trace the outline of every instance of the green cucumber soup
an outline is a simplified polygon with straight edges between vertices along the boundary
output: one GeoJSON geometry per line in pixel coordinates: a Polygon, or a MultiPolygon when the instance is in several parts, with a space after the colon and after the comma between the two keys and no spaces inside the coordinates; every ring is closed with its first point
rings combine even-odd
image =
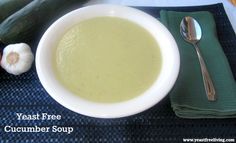
{"type": "Polygon", "coordinates": [[[84,99],[95,102],[110,103],[126,101],[142,94],[156,81],[160,72],[162,62],[161,53],[158,44],[151,34],[144,28],[128,20],[109,16],[105,17],[98,17],[82,21],[75,25],[64,33],[64,34],[59,41],[55,49],[52,61],[53,67],[56,77],[61,84],[71,92],[84,99]]]}

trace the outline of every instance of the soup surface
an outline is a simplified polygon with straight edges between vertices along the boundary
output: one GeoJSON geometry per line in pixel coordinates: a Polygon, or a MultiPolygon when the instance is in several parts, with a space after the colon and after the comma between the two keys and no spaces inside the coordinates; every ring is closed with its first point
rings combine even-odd
{"type": "Polygon", "coordinates": [[[90,101],[110,103],[113,102],[119,102],[128,100],[140,95],[151,86],[158,77],[161,67],[161,56],[159,47],[155,40],[149,32],[140,26],[130,21],[124,19],[112,17],[99,17],[83,21],[70,28],[61,38],[55,50],[53,58],[53,63],[54,71],[58,80],[60,81],[62,85],[80,97],[90,101]]]}

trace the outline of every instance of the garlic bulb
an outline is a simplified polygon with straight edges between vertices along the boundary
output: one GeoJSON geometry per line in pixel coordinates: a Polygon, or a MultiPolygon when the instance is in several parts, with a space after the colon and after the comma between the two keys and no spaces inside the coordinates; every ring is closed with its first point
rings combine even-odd
{"type": "Polygon", "coordinates": [[[15,75],[19,75],[29,70],[33,62],[34,57],[30,47],[27,44],[23,43],[20,43],[16,44],[11,44],[5,47],[3,51],[1,63],[2,68],[4,68],[7,72],[15,75]]]}

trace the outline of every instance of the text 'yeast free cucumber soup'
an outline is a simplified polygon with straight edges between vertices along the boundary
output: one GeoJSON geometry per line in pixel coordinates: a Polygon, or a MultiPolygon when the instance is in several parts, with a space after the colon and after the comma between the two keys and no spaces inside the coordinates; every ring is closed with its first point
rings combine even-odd
{"type": "Polygon", "coordinates": [[[56,76],[62,85],[78,96],[87,100],[96,102],[111,103],[125,101],[140,95],[144,92],[156,81],[161,69],[161,59],[162,61],[160,50],[158,44],[150,33],[140,26],[128,20],[114,17],[110,17],[98,17],[82,21],[75,25],[67,31],[64,34],[59,41],[53,56],[53,68],[56,76]]]}

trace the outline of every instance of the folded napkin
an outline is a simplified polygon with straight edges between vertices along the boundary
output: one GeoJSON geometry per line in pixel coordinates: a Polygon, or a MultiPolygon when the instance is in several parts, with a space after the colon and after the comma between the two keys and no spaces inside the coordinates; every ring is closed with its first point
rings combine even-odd
{"type": "Polygon", "coordinates": [[[180,117],[187,118],[225,118],[236,117],[236,83],[234,79],[229,65],[226,57],[217,38],[216,33],[216,28],[215,24],[214,19],[211,13],[205,11],[197,12],[184,12],[164,11],[160,11],[160,17],[162,22],[170,31],[174,37],[178,45],[181,59],[181,64],[179,76],[175,85],[170,93],[171,105],[176,115],[180,117]],[[194,47],[190,44],[184,41],[180,33],[180,23],[183,17],[190,16],[196,19],[200,23],[202,30],[202,38],[198,44],[202,53],[202,55],[205,61],[214,85],[215,87],[217,99],[215,102],[208,101],[206,95],[201,74],[199,62],[194,47]]]}

